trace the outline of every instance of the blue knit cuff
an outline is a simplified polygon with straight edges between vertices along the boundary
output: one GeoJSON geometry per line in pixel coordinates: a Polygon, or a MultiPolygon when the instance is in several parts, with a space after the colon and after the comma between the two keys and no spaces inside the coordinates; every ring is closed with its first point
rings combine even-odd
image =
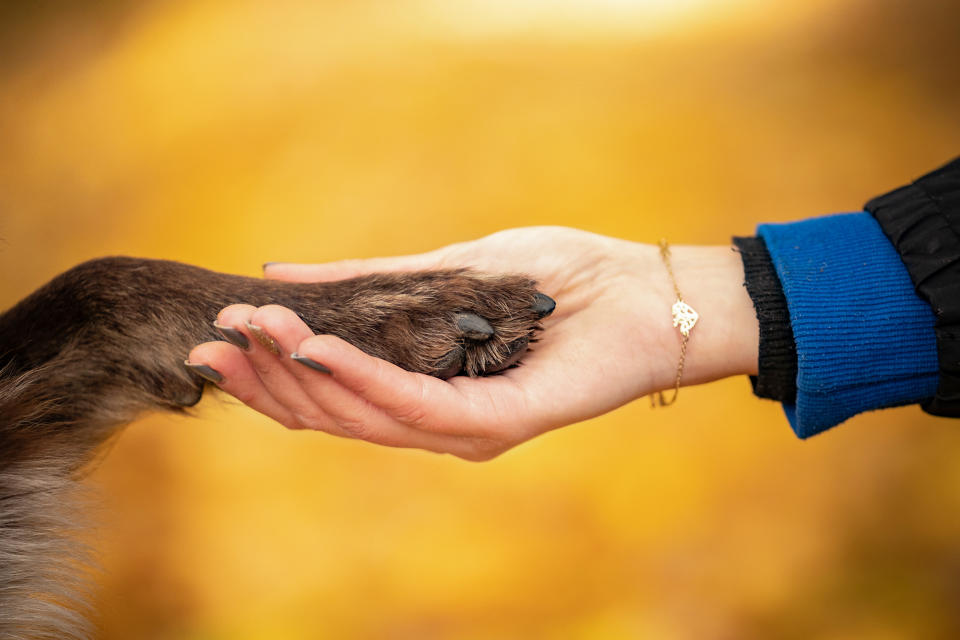
{"type": "Polygon", "coordinates": [[[790,424],[799,438],[806,438],[834,426],[863,411],[920,402],[933,396],[939,383],[934,314],[927,303],[920,299],[896,250],[883,233],[877,222],[866,212],[828,216],[786,224],[766,224],[758,226],[757,233],[765,242],[784,290],[797,347],[798,368],[796,405],[783,405],[790,424]]]}

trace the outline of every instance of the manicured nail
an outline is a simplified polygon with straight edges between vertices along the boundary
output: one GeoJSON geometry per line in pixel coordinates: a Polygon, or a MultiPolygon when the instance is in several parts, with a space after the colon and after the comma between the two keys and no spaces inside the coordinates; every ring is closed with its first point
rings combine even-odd
{"type": "Polygon", "coordinates": [[[267,262],[262,264],[262,271],[266,271],[268,267],[275,265],[283,264],[287,264],[283,262],[267,262]]]}
{"type": "Polygon", "coordinates": [[[216,384],[220,384],[224,379],[220,373],[207,365],[198,363],[192,363],[188,360],[185,360],[183,364],[205,379],[216,384]]]}
{"type": "Polygon", "coordinates": [[[294,353],[290,355],[292,359],[316,371],[323,373],[330,374],[332,373],[330,369],[324,365],[298,353],[294,353]]]}
{"type": "Polygon", "coordinates": [[[281,355],[281,352],[276,342],[262,327],[246,322],[245,323],[246,327],[248,328],[254,337],[262,346],[275,355],[281,355]]]}
{"type": "Polygon", "coordinates": [[[249,342],[246,336],[235,328],[219,324],[217,321],[212,324],[226,341],[244,350],[249,350],[250,346],[249,342]]]}

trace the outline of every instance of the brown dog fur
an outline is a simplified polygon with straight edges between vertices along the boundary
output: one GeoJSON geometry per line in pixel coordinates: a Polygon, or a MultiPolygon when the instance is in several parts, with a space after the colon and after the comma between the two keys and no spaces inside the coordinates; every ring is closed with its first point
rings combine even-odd
{"type": "Polygon", "coordinates": [[[82,556],[70,540],[74,482],[103,442],[140,413],[157,408],[180,412],[199,401],[206,382],[182,363],[195,344],[221,338],[211,324],[220,309],[232,303],[280,304],[295,310],[315,333],[335,334],[370,354],[392,362],[408,370],[443,377],[459,373],[478,375],[494,372],[515,361],[539,328],[539,319],[551,310],[538,305],[534,281],[518,275],[493,276],[458,270],[373,275],[331,283],[305,284],[260,280],[216,273],[174,262],[124,258],[103,258],[84,263],[61,275],[0,316],[0,638],[84,638],[90,631],[80,613],[82,556]],[[482,316],[495,334],[480,338],[457,323],[464,313],[482,316]]]}

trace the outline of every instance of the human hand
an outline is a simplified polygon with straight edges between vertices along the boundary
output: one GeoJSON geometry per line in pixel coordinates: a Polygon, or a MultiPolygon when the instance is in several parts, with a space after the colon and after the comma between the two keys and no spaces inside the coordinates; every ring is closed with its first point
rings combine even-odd
{"type": "MultiPolygon", "coordinates": [[[[190,361],[209,365],[225,376],[220,388],[291,428],[310,428],[391,446],[414,447],[453,454],[468,460],[486,460],[551,429],[602,414],[643,395],[673,386],[680,349],[679,333],[672,327],[670,309],[675,296],[658,248],[562,227],[535,227],[506,230],[475,241],[455,244],[421,255],[308,265],[274,263],[264,269],[267,278],[295,281],[330,281],[375,272],[470,267],[483,271],[524,273],[539,281],[539,288],[557,301],[557,309],[544,322],[545,331],[517,367],[487,378],[458,377],[445,381],[409,372],[370,356],[334,336],[313,334],[292,311],[274,305],[258,308],[235,304],[220,312],[217,322],[246,332],[246,322],[260,327],[276,340],[283,354],[299,353],[331,370],[323,374],[287,357],[277,357],[251,340],[252,348],[246,352],[225,343],[205,343],[191,351],[190,361]]],[[[758,328],[751,301],[743,287],[741,259],[727,247],[672,247],[672,262],[684,299],[701,313],[701,321],[691,334],[683,380],[687,385],[756,370],[758,328]]]]}

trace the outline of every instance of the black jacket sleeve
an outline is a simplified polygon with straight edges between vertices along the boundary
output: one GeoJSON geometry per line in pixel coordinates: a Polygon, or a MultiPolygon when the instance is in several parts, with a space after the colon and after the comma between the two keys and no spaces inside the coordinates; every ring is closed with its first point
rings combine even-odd
{"type": "Polygon", "coordinates": [[[940,380],[936,396],[922,406],[924,410],[934,415],[960,417],[960,157],[946,165],[897,190],[870,200],[865,207],[876,219],[901,256],[919,296],[930,304],[935,316],[940,380]]]}

